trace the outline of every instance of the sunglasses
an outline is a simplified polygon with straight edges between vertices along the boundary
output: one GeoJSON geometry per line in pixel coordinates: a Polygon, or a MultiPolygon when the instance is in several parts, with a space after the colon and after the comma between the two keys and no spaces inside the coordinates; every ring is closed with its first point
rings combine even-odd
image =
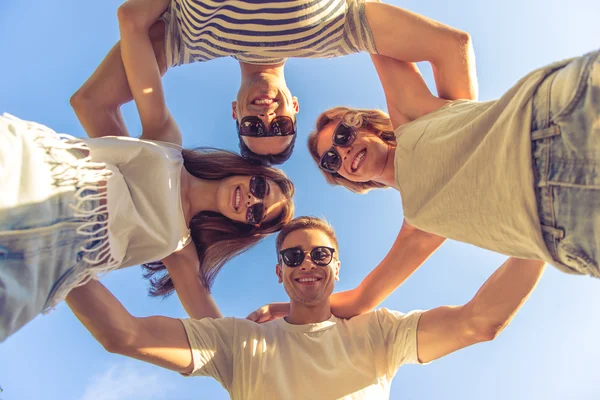
{"type": "Polygon", "coordinates": [[[309,252],[305,251],[298,247],[295,247],[282,250],[279,253],[286,266],[291,267],[299,267],[303,262],[307,253],[309,254],[314,264],[321,266],[328,266],[332,260],[335,249],[324,246],[319,246],[314,248],[309,252]]]}
{"type": "Polygon", "coordinates": [[[261,119],[255,116],[249,116],[242,118],[241,122],[236,122],[237,129],[240,136],[257,137],[289,136],[296,134],[296,125],[290,116],[278,116],[273,119],[270,125],[270,129],[267,128],[261,119]]]}
{"type": "Polygon", "coordinates": [[[357,136],[355,128],[346,125],[341,121],[334,130],[333,135],[333,146],[320,157],[319,167],[323,170],[330,173],[336,173],[340,168],[342,164],[342,158],[336,149],[336,147],[348,147],[352,145],[357,136]]]}
{"type": "Polygon", "coordinates": [[[264,199],[266,195],[268,190],[268,186],[267,179],[263,176],[253,176],[250,178],[249,189],[250,193],[256,198],[263,201],[259,203],[256,203],[249,207],[248,208],[246,214],[246,220],[248,224],[254,225],[258,228],[260,221],[264,220],[265,214],[264,199]]]}

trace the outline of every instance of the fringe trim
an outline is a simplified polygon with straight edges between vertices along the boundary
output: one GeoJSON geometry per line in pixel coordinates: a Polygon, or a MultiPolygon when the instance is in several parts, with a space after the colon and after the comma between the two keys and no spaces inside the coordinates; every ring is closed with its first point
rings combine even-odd
{"type": "Polygon", "coordinates": [[[86,283],[91,279],[96,279],[100,275],[119,268],[120,261],[113,258],[110,252],[108,221],[107,193],[101,185],[111,177],[112,171],[106,169],[106,164],[92,161],[88,146],[82,140],[66,134],[59,134],[46,126],[33,122],[25,121],[6,113],[1,118],[7,119],[11,128],[21,131],[28,131],[34,136],[33,140],[45,153],[45,163],[50,166],[53,185],[60,191],[74,189],[73,203],[68,206],[74,211],[73,220],[79,224],[76,229],[76,235],[83,238],[75,266],[67,273],[67,277],[54,290],[43,311],[45,315],[65,298],[71,290],[86,283]],[[101,200],[105,200],[105,204],[100,204],[101,200]]]}

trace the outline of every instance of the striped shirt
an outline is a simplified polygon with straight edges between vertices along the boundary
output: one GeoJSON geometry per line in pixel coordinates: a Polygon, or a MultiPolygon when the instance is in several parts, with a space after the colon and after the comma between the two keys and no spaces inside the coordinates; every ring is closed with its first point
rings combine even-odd
{"type": "Polygon", "coordinates": [[[174,66],[189,63],[206,61],[222,57],[230,56],[239,61],[254,64],[272,64],[279,63],[290,57],[315,58],[328,58],[365,51],[376,54],[375,44],[364,11],[364,0],[180,0],[173,0],[161,18],[166,24],[166,51],[168,66],[174,66]]]}

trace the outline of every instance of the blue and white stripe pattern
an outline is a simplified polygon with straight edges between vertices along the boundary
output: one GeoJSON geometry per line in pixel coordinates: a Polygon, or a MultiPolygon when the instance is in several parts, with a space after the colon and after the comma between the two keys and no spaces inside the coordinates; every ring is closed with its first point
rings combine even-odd
{"type": "Polygon", "coordinates": [[[168,65],[173,66],[230,56],[240,61],[253,64],[272,64],[281,62],[290,57],[317,58],[335,57],[365,51],[372,53],[376,52],[372,35],[364,14],[364,0],[173,0],[161,18],[166,22],[166,51],[168,65]]]}

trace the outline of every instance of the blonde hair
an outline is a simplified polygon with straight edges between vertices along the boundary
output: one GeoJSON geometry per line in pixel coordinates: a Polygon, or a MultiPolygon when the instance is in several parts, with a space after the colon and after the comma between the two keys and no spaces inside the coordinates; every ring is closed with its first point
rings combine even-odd
{"type": "MultiPolygon", "coordinates": [[[[317,118],[315,131],[311,132],[308,138],[308,146],[310,154],[317,165],[319,165],[320,159],[317,149],[318,133],[331,123],[337,123],[342,122],[346,125],[356,128],[365,128],[374,134],[378,136],[385,142],[395,147],[396,142],[391,121],[388,114],[380,110],[374,109],[356,109],[345,107],[334,107],[324,112],[317,118]]],[[[382,188],[387,188],[387,185],[375,181],[359,182],[355,182],[347,179],[337,173],[330,173],[320,169],[328,183],[332,185],[339,185],[344,187],[355,193],[365,193],[371,189],[382,188]]]]}

